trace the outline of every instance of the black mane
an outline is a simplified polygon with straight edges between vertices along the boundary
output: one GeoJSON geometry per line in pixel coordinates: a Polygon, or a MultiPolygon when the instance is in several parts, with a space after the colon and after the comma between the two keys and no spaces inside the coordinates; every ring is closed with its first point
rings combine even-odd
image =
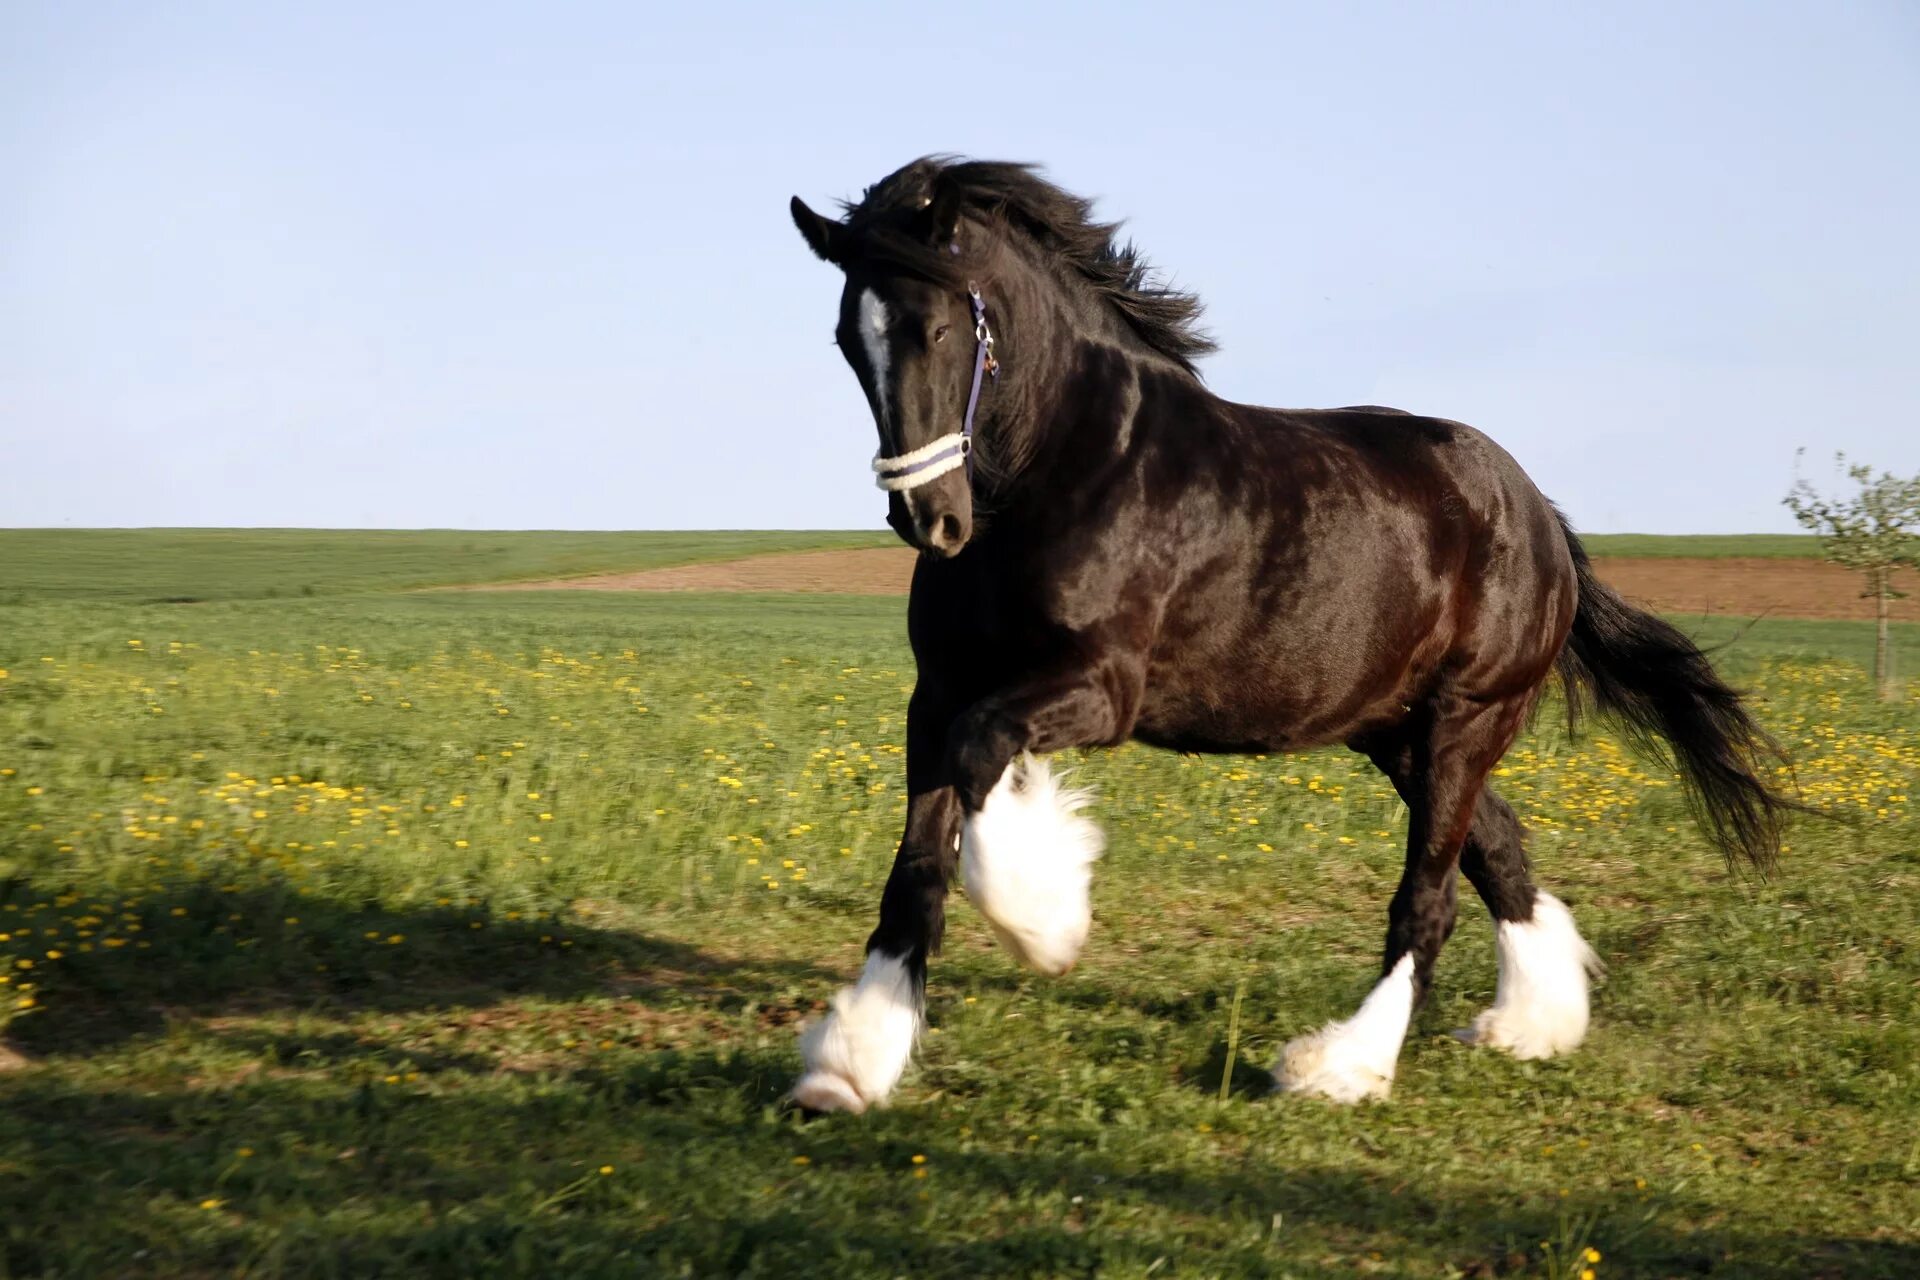
{"type": "Polygon", "coordinates": [[[1195,360],[1216,350],[1215,342],[1197,326],[1203,305],[1194,294],[1161,286],[1141,253],[1129,242],[1115,241],[1118,225],[1093,219],[1091,202],[1066,191],[1039,176],[1036,166],[1023,163],[961,160],[943,155],[916,160],[867,190],[859,202],[846,204],[849,228],[864,255],[944,286],[963,287],[968,277],[968,261],[928,238],[928,210],[939,209],[954,215],[970,213],[1018,231],[1060,260],[1115,308],[1146,344],[1193,372],[1195,360]]]}

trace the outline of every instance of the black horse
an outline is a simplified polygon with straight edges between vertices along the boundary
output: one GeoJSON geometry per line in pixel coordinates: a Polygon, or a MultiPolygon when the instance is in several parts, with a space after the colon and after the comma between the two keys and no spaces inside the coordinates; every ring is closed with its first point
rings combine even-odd
{"type": "Polygon", "coordinates": [[[958,863],[969,896],[1020,959],[1049,974],[1068,970],[1089,930],[1088,882],[1102,837],[1036,755],[1133,738],[1184,751],[1281,751],[1344,743],[1372,759],[1411,810],[1404,874],[1391,903],[1382,978],[1356,1014],[1288,1044],[1275,1071],[1281,1087],[1347,1101],[1387,1094],[1406,1028],[1456,918],[1456,872],[1464,872],[1498,922],[1497,999],[1463,1036],[1529,1058],[1571,1051],[1586,1034],[1592,955],[1562,903],[1533,885],[1516,816],[1486,781],[1557,669],[1573,703],[1586,693],[1641,738],[1664,737],[1721,847],[1763,868],[1774,858],[1789,801],[1771,792],[1758,771],[1776,751],[1693,643],[1600,584],[1567,523],[1506,452],[1470,426],[1389,409],[1281,410],[1230,403],[1207,391],[1193,364],[1213,346],[1196,328],[1198,299],[1153,285],[1142,260],[1079,200],[1022,165],[928,158],[895,171],[835,221],[793,199],[790,213],[813,252],[845,273],[836,339],[866,393],[880,434],[879,485],[890,492],[888,524],[919,550],[907,620],[919,672],[907,724],[908,817],[861,977],[803,1037],[802,1106],[858,1111],[885,1099],[905,1069],[920,1020],[927,961],[941,939],[947,885],[958,863]]]}

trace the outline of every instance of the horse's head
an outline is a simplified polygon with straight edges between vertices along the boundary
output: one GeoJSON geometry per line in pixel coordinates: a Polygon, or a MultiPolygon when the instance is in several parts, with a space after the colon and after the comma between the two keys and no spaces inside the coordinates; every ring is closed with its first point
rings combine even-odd
{"type": "Polygon", "coordinates": [[[845,222],[820,215],[795,196],[790,214],[815,255],[840,267],[846,277],[834,338],[866,394],[880,438],[875,467],[880,488],[889,491],[888,523],[903,539],[920,550],[948,558],[960,552],[973,529],[970,401],[975,393],[975,368],[990,360],[983,314],[963,275],[959,201],[941,199],[934,185],[910,166],[875,188],[845,222]]]}

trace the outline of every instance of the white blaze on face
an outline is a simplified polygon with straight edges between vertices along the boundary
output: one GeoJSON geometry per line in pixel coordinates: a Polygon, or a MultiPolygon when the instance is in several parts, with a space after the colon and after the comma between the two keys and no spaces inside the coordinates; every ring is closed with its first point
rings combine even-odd
{"type": "Polygon", "coordinates": [[[871,289],[863,290],[858,300],[858,323],[864,351],[872,379],[880,423],[883,429],[889,427],[888,378],[890,351],[887,340],[887,330],[890,318],[887,306],[871,289]]]}

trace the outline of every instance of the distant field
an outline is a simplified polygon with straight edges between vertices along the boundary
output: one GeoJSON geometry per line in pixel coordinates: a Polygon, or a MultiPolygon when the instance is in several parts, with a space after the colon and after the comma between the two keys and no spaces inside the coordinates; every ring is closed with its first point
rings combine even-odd
{"type": "MultiPolygon", "coordinates": [[[[333,596],[446,585],[513,582],[648,569],[787,551],[895,546],[898,541],[885,531],[682,531],[622,532],[403,530],[115,529],[0,529],[0,604],[37,600],[115,600],[140,603],[333,596]]],[[[1806,557],[1818,554],[1817,540],[1793,535],[1673,536],[1627,534],[1589,536],[1585,542],[1595,555],[1657,557],[1806,557]]]]}
{"type": "Polygon", "coordinates": [[[502,582],[650,568],[782,551],[886,545],[895,541],[887,531],[680,531],[634,532],[230,529],[0,529],[0,604],[37,600],[114,600],[139,603],[332,596],[456,584],[502,582]]]}

